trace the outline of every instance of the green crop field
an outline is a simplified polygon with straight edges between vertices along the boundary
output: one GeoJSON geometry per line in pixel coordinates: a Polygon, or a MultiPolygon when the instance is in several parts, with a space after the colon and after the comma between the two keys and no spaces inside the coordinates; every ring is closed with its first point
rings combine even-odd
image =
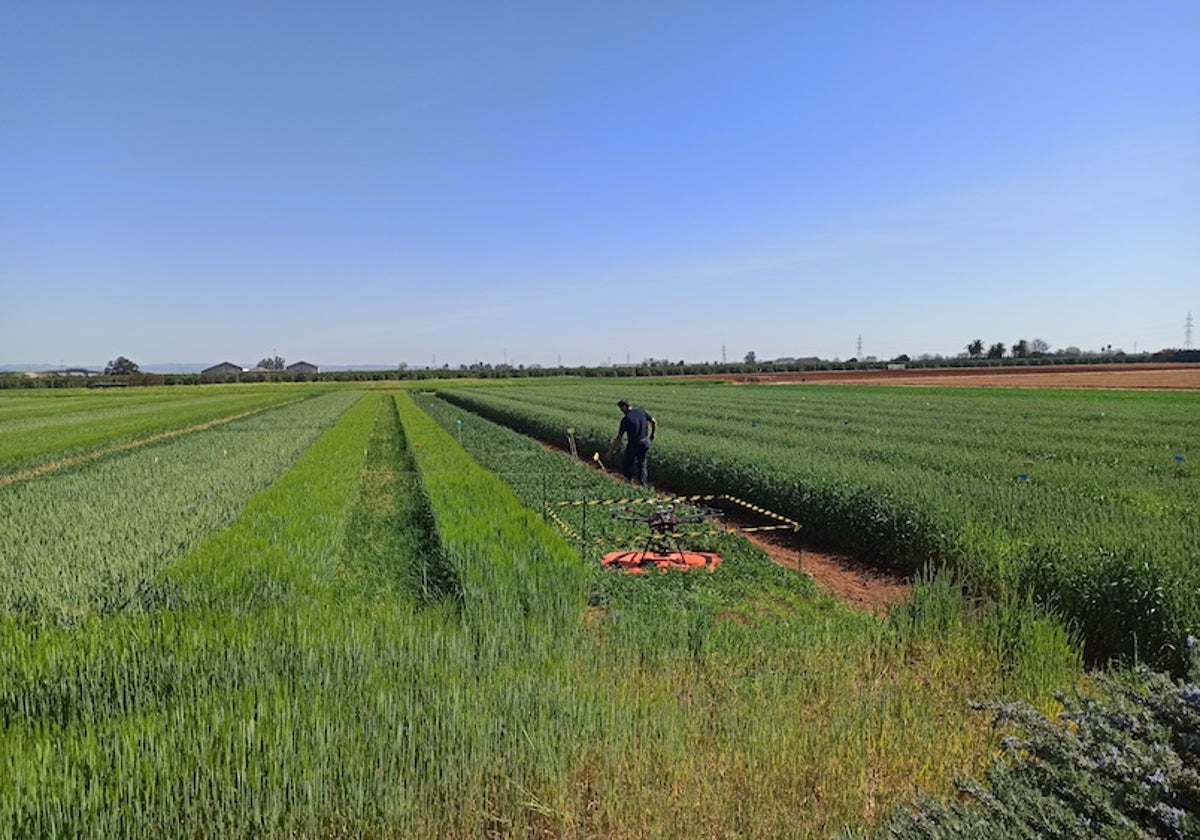
{"type": "MultiPolygon", "coordinates": [[[[981,778],[1012,737],[977,701],[1009,701],[1054,714],[1057,687],[1091,686],[1081,646],[1179,663],[1168,652],[1195,627],[1194,479],[1195,397],[1111,394],[1096,397],[921,391],[902,396],[866,388],[804,390],[708,386],[557,382],[452,389],[441,394],[297,384],[0,397],[0,838],[827,837],[882,830],[922,796],[953,797],[957,778],[981,778]],[[734,533],[698,530],[685,538],[724,558],[714,571],[627,576],[600,567],[599,554],[640,539],[639,523],[594,514],[581,541],[583,507],[550,516],[552,503],[627,498],[629,487],[533,437],[561,442],[572,427],[586,458],[613,437],[618,393],[648,405],[661,423],[651,474],[665,488],[736,494],[791,517],[829,543],[871,552],[902,570],[929,566],[908,600],[882,616],[852,610],[734,533]],[[1137,644],[1117,646],[1087,623],[1096,615],[1132,628],[1137,644]]],[[[1187,790],[1183,771],[1168,768],[1171,790],[1187,790]]]]}
{"type": "Polygon", "coordinates": [[[95,453],[131,446],[152,436],[170,436],[195,425],[219,423],[297,398],[299,393],[286,387],[271,391],[239,389],[217,386],[199,391],[165,388],[136,389],[132,392],[75,389],[50,393],[7,391],[0,399],[0,487],[26,472],[66,461],[78,462],[95,453]]]}
{"type": "Polygon", "coordinates": [[[1089,659],[1136,658],[1182,673],[1186,663],[1186,637],[1200,625],[1200,472],[1194,443],[1200,439],[1200,395],[1191,392],[1163,393],[932,388],[730,386],[710,383],[621,385],[532,384],[518,388],[484,387],[443,391],[449,400],[519,430],[564,445],[568,427],[588,453],[605,447],[616,429],[616,398],[629,394],[652,410],[663,428],[654,450],[654,479],[676,492],[740,494],[803,523],[807,533],[828,544],[855,549],[898,570],[913,574],[928,565],[953,568],[979,592],[998,597],[1029,595],[1070,621],[1086,642],[1089,659]]]}

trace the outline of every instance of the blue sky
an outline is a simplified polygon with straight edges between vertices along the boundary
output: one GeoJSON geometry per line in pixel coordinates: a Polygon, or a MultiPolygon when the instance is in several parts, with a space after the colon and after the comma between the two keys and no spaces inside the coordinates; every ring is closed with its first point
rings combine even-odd
{"type": "Polygon", "coordinates": [[[1200,318],[1200,4],[1193,2],[444,2],[43,2],[0,9],[0,363],[100,364],[121,354],[140,362],[253,363],[267,354],[322,364],[604,364],[655,358],[693,361],[811,355],[841,359],[862,355],[957,354],[975,337],[989,343],[1041,338],[1054,347],[1149,349],[1182,345],[1188,311],[1200,318]]]}

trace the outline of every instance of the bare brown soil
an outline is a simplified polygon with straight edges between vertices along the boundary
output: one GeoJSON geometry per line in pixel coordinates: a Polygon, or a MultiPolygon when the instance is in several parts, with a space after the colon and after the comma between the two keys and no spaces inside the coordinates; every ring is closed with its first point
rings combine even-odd
{"type": "Polygon", "coordinates": [[[917,386],[1024,387],[1143,389],[1160,390],[1200,390],[1200,363],[1140,363],[1136,364],[1055,365],[1031,367],[951,368],[788,372],[724,375],[710,377],[740,383],[785,384],[803,383],[824,384],[880,384],[917,386]]]}
{"type": "Polygon", "coordinates": [[[847,553],[814,548],[798,538],[745,534],[743,535],[761,549],[777,564],[810,576],[816,585],[852,607],[880,614],[884,613],[889,606],[906,600],[912,592],[911,581],[881,569],[861,558],[847,553]]]}

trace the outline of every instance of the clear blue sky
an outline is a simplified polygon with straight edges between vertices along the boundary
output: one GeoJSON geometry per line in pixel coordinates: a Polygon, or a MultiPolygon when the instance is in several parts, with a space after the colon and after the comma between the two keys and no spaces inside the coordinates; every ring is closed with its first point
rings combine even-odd
{"type": "Polygon", "coordinates": [[[1200,345],[1200,2],[808,2],[235,2],[37,2],[0,8],[0,363],[97,364],[123,355],[139,362],[253,363],[270,354],[322,364],[600,364],[652,357],[692,361],[813,355],[841,359],[862,355],[957,354],[975,337],[989,343],[1041,338],[1054,347],[1149,349],[1182,345],[1189,310],[1200,345]]]}

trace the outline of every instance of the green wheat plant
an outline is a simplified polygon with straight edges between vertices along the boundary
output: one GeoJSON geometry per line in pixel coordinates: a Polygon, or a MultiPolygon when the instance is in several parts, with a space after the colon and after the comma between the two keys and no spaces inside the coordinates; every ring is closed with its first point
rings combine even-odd
{"type": "Polygon", "coordinates": [[[129,393],[73,389],[50,396],[10,392],[0,396],[0,486],[25,472],[85,456],[100,450],[130,446],[142,440],[232,418],[313,395],[315,391],[231,389],[225,385],[199,391],[175,388],[134,389],[129,393]]]}
{"type": "Polygon", "coordinates": [[[43,476],[0,489],[0,605],[4,610],[64,621],[76,620],[87,613],[119,610],[137,603],[150,577],[198,544],[202,538],[232,521],[248,498],[274,481],[343,413],[356,396],[348,393],[335,393],[289,404],[198,432],[106,457],[61,474],[43,476]]]}
{"type": "Polygon", "coordinates": [[[953,569],[979,593],[1000,598],[1029,596],[1072,621],[1081,634],[1092,662],[1118,658],[1151,662],[1178,673],[1184,668],[1183,639],[1200,625],[1200,581],[1195,560],[1200,537],[1200,480],[1187,454],[1200,433],[1200,398],[1189,393],[798,386],[794,387],[635,383],[629,386],[587,382],[451,388],[443,392],[448,400],[522,432],[562,445],[569,426],[583,450],[601,449],[615,431],[615,399],[623,394],[651,408],[662,429],[652,453],[653,479],[666,488],[695,493],[739,493],[804,524],[806,535],[840,547],[865,552],[909,575],[930,564],[953,569]]]}

